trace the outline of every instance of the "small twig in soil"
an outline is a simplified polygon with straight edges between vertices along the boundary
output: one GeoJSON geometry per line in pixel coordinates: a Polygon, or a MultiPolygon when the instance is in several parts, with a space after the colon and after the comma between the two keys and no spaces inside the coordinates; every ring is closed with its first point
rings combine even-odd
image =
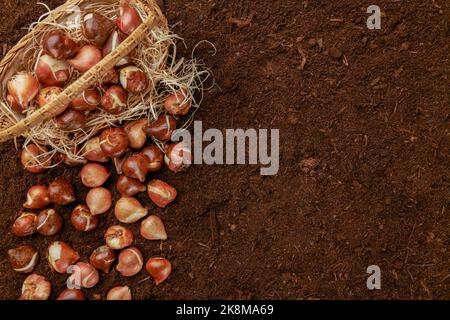
{"type": "Polygon", "coordinates": [[[138,284],[140,284],[149,280],[150,278],[151,280],[151,277],[147,277],[143,279],[138,282],[138,284]]]}
{"type": "Polygon", "coordinates": [[[299,47],[297,47],[297,49],[302,58],[302,60],[299,68],[301,69],[299,70],[303,70],[306,64],[307,60],[306,56],[303,50],[299,47]]]}
{"type": "Polygon", "coordinates": [[[235,25],[239,28],[243,28],[249,26],[251,22],[252,19],[250,18],[242,19],[230,17],[227,19],[227,23],[231,25],[235,25]]]}

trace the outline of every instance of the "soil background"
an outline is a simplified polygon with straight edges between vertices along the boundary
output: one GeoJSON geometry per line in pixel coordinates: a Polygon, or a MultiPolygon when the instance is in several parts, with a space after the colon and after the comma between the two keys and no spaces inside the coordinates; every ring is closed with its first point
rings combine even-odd
{"type": "MultiPolygon", "coordinates": [[[[218,85],[207,93],[196,119],[203,120],[203,128],[280,128],[280,171],[275,177],[261,177],[258,166],[195,166],[176,176],[164,170],[156,175],[174,185],[179,191],[179,199],[165,210],[156,209],[143,194],[138,198],[164,219],[170,239],[162,244],[137,239],[136,245],[146,256],[163,255],[172,261],[174,269],[169,281],[156,287],[144,271],[132,278],[123,278],[115,271],[102,277],[99,285],[85,292],[88,298],[102,298],[111,286],[128,284],[136,299],[382,299],[450,299],[449,225],[450,173],[450,116],[448,83],[449,59],[448,2],[444,0],[424,1],[369,1],[352,0],[330,1],[167,0],[160,2],[175,32],[185,39],[186,47],[180,43],[179,56],[189,58],[194,47],[203,39],[212,42],[218,51],[213,56],[211,47],[203,41],[194,52],[214,73],[218,85]],[[367,7],[376,2],[382,9],[382,29],[373,31],[366,28],[367,7]],[[382,269],[382,290],[368,291],[366,268],[374,264],[382,269]],[[341,51],[342,57],[333,59],[334,51],[341,51]]],[[[48,238],[38,235],[25,239],[13,238],[10,228],[23,203],[27,189],[35,183],[47,183],[61,175],[74,181],[78,199],[82,201],[87,191],[80,183],[78,169],[56,168],[47,174],[31,175],[23,171],[13,141],[0,146],[0,235],[0,299],[17,299],[25,276],[11,271],[6,254],[7,249],[32,241],[39,249],[42,258],[36,271],[49,277],[53,285],[53,299],[64,287],[66,277],[51,272],[44,257],[48,242],[58,239],[72,243],[85,261],[93,249],[102,244],[104,229],[115,221],[112,211],[103,219],[99,229],[89,234],[76,233],[67,219],[71,208],[60,209],[65,218],[63,233],[48,238]]],[[[1,0],[0,44],[3,54],[26,33],[25,28],[46,11],[44,7],[27,0],[1,0]]],[[[64,1],[43,1],[52,9],[64,1]]],[[[113,188],[116,176],[107,183],[113,188]]]]}

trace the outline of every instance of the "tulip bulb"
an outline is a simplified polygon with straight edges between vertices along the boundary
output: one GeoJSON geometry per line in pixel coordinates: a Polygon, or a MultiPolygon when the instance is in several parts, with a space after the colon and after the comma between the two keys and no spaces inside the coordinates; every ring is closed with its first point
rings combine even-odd
{"type": "Polygon", "coordinates": [[[32,272],[37,264],[39,255],[35,247],[30,245],[24,245],[7,251],[10,263],[14,271],[22,273],[28,273],[32,272]]]}
{"type": "Polygon", "coordinates": [[[168,115],[163,115],[158,118],[158,120],[147,126],[145,130],[150,136],[161,141],[165,141],[171,138],[173,133],[177,127],[177,122],[172,116],[168,115]]]}
{"type": "Polygon", "coordinates": [[[111,174],[107,168],[97,163],[90,163],[85,165],[82,169],[80,173],[82,183],[87,187],[92,188],[100,187],[107,181],[111,174]]]}
{"type": "Polygon", "coordinates": [[[148,182],[147,188],[148,194],[150,198],[157,206],[161,208],[165,208],[168,204],[174,201],[177,195],[176,189],[168,184],[160,180],[155,179],[148,182]]]}
{"type": "Polygon", "coordinates": [[[131,292],[128,286],[118,286],[120,287],[115,287],[109,290],[109,291],[107,294],[107,300],[117,300],[115,301],[122,300],[132,300],[131,292]]]}
{"type": "Polygon", "coordinates": [[[129,157],[125,160],[122,166],[123,173],[127,176],[131,178],[139,180],[141,182],[145,182],[146,176],[148,172],[147,163],[147,159],[144,155],[140,154],[136,154],[129,157]]]}
{"type": "Polygon", "coordinates": [[[67,59],[73,57],[76,53],[78,49],[78,45],[64,33],[58,30],[49,32],[44,38],[43,43],[44,50],[54,59],[58,59],[62,60],[67,59]]]}
{"type": "Polygon", "coordinates": [[[167,235],[165,227],[162,221],[158,216],[152,215],[142,221],[140,229],[140,233],[145,239],[152,240],[167,240],[167,235]]]}
{"type": "Polygon", "coordinates": [[[75,201],[74,189],[70,183],[66,179],[62,178],[58,178],[49,185],[48,189],[51,202],[58,205],[67,205],[75,201]]]}
{"type": "Polygon", "coordinates": [[[149,172],[155,172],[161,169],[163,165],[164,161],[164,155],[160,149],[155,145],[150,145],[142,150],[141,153],[143,155],[147,158],[147,168],[149,172]]]}
{"type": "Polygon", "coordinates": [[[121,3],[119,17],[117,20],[117,27],[125,34],[129,35],[139,27],[142,23],[142,19],[136,9],[129,5],[129,0],[122,0],[121,3]]]}
{"type": "Polygon", "coordinates": [[[61,241],[53,241],[49,246],[47,250],[47,255],[49,264],[52,269],[57,272],[63,274],[67,273],[68,268],[74,264],[78,261],[80,257],[76,251],[72,247],[66,243],[61,241]]]}
{"type": "Polygon", "coordinates": [[[186,90],[180,90],[180,91],[167,97],[164,104],[165,108],[170,114],[183,116],[187,114],[190,110],[192,106],[192,101],[189,97],[186,90]]]}
{"type": "Polygon", "coordinates": [[[107,162],[110,160],[109,156],[102,150],[100,142],[100,137],[94,137],[87,141],[85,145],[83,150],[84,152],[84,156],[88,161],[103,162],[101,163],[107,162]]]}
{"type": "Polygon", "coordinates": [[[71,222],[73,226],[76,230],[84,232],[88,232],[96,229],[99,223],[99,217],[92,214],[89,209],[86,205],[78,205],[72,212],[70,218],[71,222]]]}
{"type": "Polygon", "coordinates": [[[53,209],[47,209],[39,213],[37,220],[37,226],[36,228],[39,233],[46,236],[51,236],[57,234],[61,229],[63,224],[63,220],[61,216],[53,209]]]}
{"type": "Polygon", "coordinates": [[[85,300],[85,296],[83,292],[79,289],[69,289],[67,288],[63,290],[58,297],[57,300],[85,300]]]}
{"type": "Polygon", "coordinates": [[[87,112],[95,110],[100,104],[101,100],[101,98],[100,94],[97,89],[93,88],[90,88],[83,91],[75,98],[71,101],[72,108],[78,111],[83,112],[87,112]]]}
{"type": "Polygon", "coordinates": [[[147,272],[151,275],[154,280],[156,285],[158,285],[165,281],[169,276],[172,270],[172,266],[169,260],[159,257],[155,257],[149,259],[146,264],[146,268],[147,272]]]}
{"type": "Polygon", "coordinates": [[[128,177],[124,175],[121,175],[118,180],[117,183],[117,188],[120,194],[124,197],[131,197],[146,190],[146,186],[144,184],[137,180],[128,177]]]}
{"type": "Polygon", "coordinates": [[[12,227],[12,233],[16,236],[20,237],[24,237],[32,235],[36,230],[37,224],[37,215],[33,213],[25,212],[24,212],[16,219],[12,227]]]}
{"type": "Polygon", "coordinates": [[[105,239],[106,245],[110,248],[114,250],[119,250],[129,246],[134,242],[134,236],[131,230],[125,227],[119,225],[115,225],[108,228],[105,234],[105,239]]]}
{"type": "Polygon", "coordinates": [[[138,149],[138,150],[143,148],[146,142],[147,138],[146,133],[144,129],[147,125],[147,119],[139,119],[141,120],[134,121],[127,124],[124,128],[127,134],[129,142],[130,147],[134,149],[138,149]]]}
{"type": "Polygon", "coordinates": [[[164,161],[167,167],[173,172],[177,173],[183,171],[190,166],[192,162],[192,158],[191,149],[182,142],[175,144],[171,144],[167,147],[164,158],[164,161]]]}
{"type": "Polygon", "coordinates": [[[112,205],[112,196],[110,191],[106,189],[101,187],[97,187],[90,190],[87,195],[86,200],[87,205],[93,216],[106,213],[110,209],[112,205]]]}
{"type": "Polygon", "coordinates": [[[88,263],[82,262],[77,262],[72,273],[67,282],[77,286],[84,288],[91,288],[95,286],[99,281],[99,275],[97,270],[93,266],[88,263]]]}
{"type": "Polygon", "coordinates": [[[70,78],[71,74],[70,69],[70,65],[66,61],[53,58],[49,55],[45,54],[40,57],[35,70],[39,82],[46,86],[61,86],[65,84],[70,78]]]}
{"type": "Polygon", "coordinates": [[[51,283],[44,277],[40,275],[36,274],[30,274],[25,280],[22,286],[22,293],[19,300],[46,300],[49,298],[51,291],[51,283]]]}
{"type": "MultiPolygon", "coordinates": [[[[45,106],[52,101],[57,99],[59,95],[63,92],[63,89],[59,87],[53,86],[49,87],[47,87],[41,90],[38,95],[37,100],[39,107],[41,108],[45,106]]],[[[54,110],[52,112],[54,116],[60,115],[62,113],[66,110],[69,104],[61,106],[54,110]]]]}
{"type": "Polygon", "coordinates": [[[87,12],[82,19],[82,31],[84,36],[93,44],[97,46],[102,46],[105,42],[107,40],[108,36],[114,28],[114,24],[111,20],[104,16],[98,13],[94,12],[87,12]]]}
{"type": "Polygon", "coordinates": [[[143,266],[143,257],[141,253],[138,249],[134,247],[130,247],[125,249],[120,252],[118,259],[118,264],[115,269],[123,276],[127,277],[131,277],[137,274],[142,270],[143,266]]]}
{"type": "Polygon", "coordinates": [[[87,45],[82,47],[76,56],[72,59],[67,62],[76,69],[81,72],[86,72],[102,60],[102,54],[100,50],[96,47],[92,45],[87,45]]]}
{"type": "Polygon", "coordinates": [[[46,148],[34,145],[35,144],[29,144],[22,149],[21,158],[21,162],[24,167],[26,171],[33,173],[41,173],[47,170],[50,165],[52,161],[50,155],[44,155],[48,152],[46,148]]]}
{"type": "Polygon", "coordinates": [[[122,113],[127,109],[128,94],[122,87],[118,86],[111,86],[105,93],[101,101],[101,106],[104,111],[110,114],[117,115],[122,113]]]}
{"type": "Polygon", "coordinates": [[[101,246],[94,250],[89,259],[89,262],[96,268],[104,272],[105,273],[109,273],[111,267],[115,260],[115,255],[114,251],[110,248],[108,246],[104,245],[105,246],[101,246]]]}
{"type": "Polygon", "coordinates": [[[134,94],[138,94],[143,93],[149,88],[149,78],[142,70],[135,66],[128,66],[120,70],[120,82],[123,88],[124,88],[129,92],[134,94]]]}
{"type": "Polygon", "coordinates": [[[74,131],[82,129],[86,126],[86,123],[87,119],[85,115],[79,111],[78,111],[74,109],[70,108],[56,118],[56,121],[57,125],[61,130],[66,131],[74,131]]]}
{"type": "Polygon", "coordinates": [[[30,209],[42,209],[46,207],[51,203],[48,192],[48,188],[45,186],[41,185],[37,185],[32,187],[28,190],[27,195],[26,201],[23,205],[25,208],[30,209]]]}
{"type": "Polygon", "coordinates": [[[13,110],[19,113],[23,113],[39,92],[39,83],[37,79],[30,73],[19,73],[12,77],[7,83],[8,99],[13,110]]]}
{"type": "Polygon", "coordinates": [[[143,207],[141,203],[137,199],[130,197],[121,197],[117,202],[115,206],[115,215],[118,220],[123,223],[133,223],[138,221],[144,217],[148,214],[148,209],[143,207]]]}
{"type": "Polygon", "coordinates": [[[100,136],[100,142],[101,148],[105,154],[112,157],[116,157],[116,158],[120,157],[125,153],[128,148],[129,143],[128,140],[127,135],[124,129],[120,128],[111,128],[102,132],[100,136]]]}
{"type": "MultiPolygon", "coordinates": [[[[110,35],[104,46],[102,51],[103,57],[105,57],[112,52],[125,40],[127,36],[119,31],[115,30],[110,35]]],[[[135,53],[133,52],[122,58],[117,62],[116,66],[119,67],[131,63],[131,56],[135,53]]]]}

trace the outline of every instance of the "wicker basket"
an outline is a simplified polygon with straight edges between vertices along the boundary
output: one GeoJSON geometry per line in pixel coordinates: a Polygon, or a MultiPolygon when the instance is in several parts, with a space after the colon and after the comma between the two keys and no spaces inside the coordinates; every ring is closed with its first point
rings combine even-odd
{"type": "MultiPolygon", "coordinates": [[[[0,105],[0,142],[4,142],[18,136],[27,136],[29,128],[54,117],[56,112],[61,106],[66,105],[74,98],[84,90],[94,85],[101,75],[113,68],[120,59],[129,53],[145,40],[152,28],[156,26],[168,29],[167,21],[157,4],[152,0],[131,0],[131,4],[147,15],[141,26],[137,29],[113,52],[107,56],[92,68],[70,84],[65,89],[57,98],[46,105],[25,116],[14,112],[5,101],[6,82],[28,61],[33,58],[33,53],[29,50],[31,42],[42,39],[48,29],[45,22],[65,20],[71,6],[83,7],[83,5],[95,3],[117,5],[121,0],[69,0],[63,5],[52,11],[42,22],[38,24],[10,50],[0,63],[0,82],[2,90],[0,105]]],[[[98,128],[88,128],[85,130],[98,130],[98,128]]],[[[169,54],[167,48],[165,54],[169,54]]]]}

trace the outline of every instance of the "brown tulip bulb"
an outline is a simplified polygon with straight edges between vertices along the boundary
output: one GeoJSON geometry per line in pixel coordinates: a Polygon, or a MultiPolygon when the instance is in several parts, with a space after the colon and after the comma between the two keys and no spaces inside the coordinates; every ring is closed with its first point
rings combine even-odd
{"type": "Polygon", "coordinates": [[[91,264],[83,262],[77,262],[73,270],[71,275],[67,281],[71,284],[84,288],[91,288],[95,286],[99,281],[99,273],[91,264]]]}
{"type": "Polygon", "coordinates": [[[101,102],[101,106],[104,111],[110,114],[117,115],[123,113],[127,109],[128,103],[127,105],[128,99],[128,94],[122,87],[118,86],[112,86],[105,92],[102,98],[101,102]]]}
{"type": "Polygon", "coordinates": [[[33,213],[25,212],[24,212],[16,219],[12,227],[12,231],[14,235],[20,237],[24,237],[32,235],[36,230],[37,224],[37,215],[33,213]]]}
{"type": "Polygon", "coordinates": [[[137,274],[142,270],[144,262],[143,257],[141,253],[138,249],[134,247],[130,247],[125,249],[120,252],[118,259],[118,264],[115,269],[123,276],[127,277],[131,277],[137,274]]]}
{"type": "Polygon", "coordinates": [[[129,144],[128,140],[127,135],[124,129],[120,128],[111,128],[102,132],[100,137],[100,141],[101,147],[105,154],[112,157],[121,157],[125,153],[128,148],[128,144],[129,144]]]}
{"type": "Polygon", "coordinates": [[[78,111],[74,109],[70,108],[56,118],[56,121],[57,125],[61,130],[66,131],[74,131],[82,129],[86,126],[86,123],[87,119],[85,115],[79,111],[78,111]]]}
{"type": "Polygon", "coordinates": [[[63,220],[61,216],[53,209],[46,209],[39,213],[37,220],[37,226],[36,228],[39,233],[46,236],[51,236],[57,234],[61,229],[63,224],[63,220]]]}
{"type": "Polygon", "coordinates": [[[48,189],[51,202],[58,205],[67,205],[75,201],[74,189],[70,183],[66,179],[62,178],[58,178],[49,185],[48,189]]]}
{"type": "Polygon", "coordinates": [[[107,295],[107,300],[117,300],[115,301],[122,300],[132,300],[131,292],[128,286],[118,286],[120,287],[115,287],[109,290],[109,291],[107,295]]]}
{"type": "Polygon", "coordinates": [[[168,204],[174,201],[177,196],[177,192],[175,188],[164,182],[158,179],[154,179],[149,182],[147,186],[147,189],[149,197],[157,206],[161,208],[165,208],[168,204]]]}
{"type": "Polygon", "coordinates": [[[7,100],[9,104],[13,110],[19,113],[24,113],[30,104],[39,92],[39,83],[37,79],[30,73],[20,73],[13,76],[7,83],[7,100]]]}
{"type": "Polygon", "coordinates": [[[10,263],[14,271],[22,273],[28,273],[32,272],[37,264],[39,255],[35,247],[30,245],[24,245],[7,251],[9,258],[10,263]]]}
{"type": "Polygon", "coordinates": [[[115,215],[118,220],[123,223],[133,223],[138,221],[144,217],[148,214],[148,209],[143,207],[141,203],[137,199],[130,197],[121,197],[117,202],[115,206],[115,215]]]}
{"type": "Polygon", "coordinates": [[[84,153],[84,156],[87,160],[92,161],[104,163],[109,161],[110,157],[102,150],[100,142],[100,137],[96,137],[89,139],[86,143],[83,149],[84,153]]]}
{"type": "Polygon", "coordinates": [[[58,30],[55,30],[48,33],[44,38],[43,42],[44,50],[51,55],[54,59],[67,59],[72,57],[76,54],[78,49],[78,45],[64,33],[58,30]]]}
{"type": "Polygon", "coordinates": [[[37,185],[32,187],[28,190],[27,195],[26,201],[23,205],[25,208],[30,209],[42,209],[46,207],[51,203],[48,192],[48,188],[45,186],[41,185],[37,185]]]}
{"type": "Polygon", "coordinates": [[[43,147],[39,147],[34,144],[29,144],[22,149],[21,158],[21,162],[25,170],[31,173],[41,173],[47,170],[50,165],[51,167],[52,160],[50,156],[46,154],[48,150],[43,147]]]}
{"type": "Polygon", "coordinates": [[[94,12],[87,12],[82,19],[82,31],[84,36],[93,44],[97,46],[102,46],[105,42],[111,32],[115,27],[113,21],[102,15],[98,13],[94,12]]]}
{"type": "Polygon", "coordinates": [[[146,142],[147,138],[146,131],[145,133],[144,128],[146,128],[147,124],[147,119],[141,119],[128,123],[124,128],[127,134],[129,142],[129,146],[134,149],[138,150],[143,148],[146,142]]]}
{"type": "Polygon", "coordinates": [[[168,115],[162,115],[156,121],[149,125],[147,127],[145,130],[150,136],[161,141],[165,141],[171,138],[173,133],[177,127],[177,122],[172,116],[168,115]]]}
{"type": "Polygon", "coordinates": [[[170,114],[174,115],[178,115],[182,116],[187,114],[190,110],[192,106],[192,101],[189,97],[187,93],[187,90],[182,90],[178,92],[167,97],[164,104],[165,108],[170,114]]]}
{"type": "Polygon", "coordinates": [[[145,92],[149,87],[149,79],[147,75],[142,70],[135,66],[128,66],[120,70],[120,82],[123,88],[129,92],[135,94],[141,94],[145,92]]]}
{"type": "Polygon", "coordinates": [[[107,181],[111,174],[107,168],[97,163],[90,163],[85,165],[82,169],[80,173],[82,183],[87,187],[92,188],[99,187],[103,185],[107,181]]]}
{"type": "Polygon", "coordinates": [[[162,221],[158,216],[152,215],[142,221],[140,229],[140,233],[145,239],[152,240],[167,240],[167,235],[165,227],[162,221]]]}
{"type": "Polygon", "coordinates": [[[86,72],[93,67],[102,60],[102,54],[100,50],[96,47],[92,45],[84,45],[73,59],[68,60],[68,63],[77,70],[82,73],[86,72]]]}
{"type": "Polygon", "coordinates": [[[148,172],[147,162],[147,158],[143,155],[141,154],[137,154],[129,157],[125,160],[122,166],[123,173],[127,176],[131,178],[139,180],[141,182],[145,182],[146,176],[148,172]]]}
{"type": "Polygon", "coordinates": [[[99,217],[92,214],[87,206],[83,205],[79,205],[73,210],[70,217],[71,223],[76,230],[84,232],[88,232],[96,229],[99,223],[99,217]]]}
{"type": "Polygon", "coordinates": [[[71,104],[72,108],[78,111],[83,112],[87,112],[95,110],[100,104],[101,100],[101,96],[97,89],[93,88],[90,88],[83,91],[76,97],[71,101],[71,104]]]}
{"type": "Polygon", "coordinates": [[[111,267],[115,260],[115,255],[114,251],[110,248],[108,246],[104,245],[105,246],[101,246],[94,250],[89,259],[89,262],[96,268],[104,272],[105,273],[109,273],[111,267]]]}
{"type": "Polygon", "coordinates": [[[79,289],[71,289],[67,288],[63,290],[58,297],[57,300],[85,300],[85,296],[83,292],[79,289]]]}
{"type": "Polygon", "coordinates": [[[125,227],[119,225],[115,225],[108,228],[105,234],[105,241],[108,247],[114,250],[119,250],[129,246],[134,242],[134,236],[131,230],[125,227]]]}
{"type": "Polygon", "coordinates": [[[40,57],[35,70],[36,75],[40,83],[47,87],[50,86],[63,86],[70,78],[71,74],[69,65],[66,61],[62,60],[58,60],[53,58],[49,55],[44,54],[40,57]]]}
{"type": "Polygon", "coordinates": [[[173,172],[177,173],[185,170],[192,165],[192,156],[190,147],[187,146],[182,142],[175,144],[171,144],[167,147],[164,158],[164,161],[167,167],[173,172]]]}
{"type": "Polygon", "coordinates": [[[117,188],[120,194],[124,197],[131,197],[146,190],[146,186],[144,184],[137,180],[128,177],[124,175],[121,175],[118,180],[117,183],[117,188]]]}
{"type": "Polygon", "coordinates": [[[128,35],[134,32],[142,23],[142,19],[136,9],[129,5],[129,1],[121,1],[120,9],[119,13],[119,17],[116,21],[117,26],[119,30],[128,35]]]}
{"type": "Polygon", "coordinates": [[[49,246],[47,250],[47,255],[50,267],[55,271],[59,273],[63,274],[67,273],[69,267],[73,265],[78,261],[80,257],[76,251],[72,247],[66,243],[61,241],[53,241],[49,246]]]}
{"type": "Polygon", "coordinates": [[[51,283],[44,277],[40,275],[36,274],[30,274],[25,280],[22,287],[22,293],[19,300],[46,300],[49,298],[51,291],[51,283]]]}
{"type": "Polygon", "coordinates": [[[155,257],[149,259],[146,264],[146,269],[148,273],[152,276],[154,280],[156,285],[158,285],[165,281],[169,276],[172,270],[172,266],[169,260],[159,257],[155,257]]]}
{"type": "Polygon", "coordinates": [[[164,155],[160,149],[155,145],[151,145],[144,148],[141,152],[141,154],[145,156],[147,159],[147,168],[149,172],[155,172],[161,169],[163,165],[164,161],[164,155]]]}
{"type": "Polygon", "coordinates": [[[110,209],[112,205],[112,197],[111,192],[107,189],[100,187],[94,188],[89,191],[86,197],[86,202],[89,209],[94,216],[97,215],[106,213],[110,209]]]}
{"type": "MultiPolygon", "coordinates": [[[[41,89],[36,99],[39,107],[42,108],[52,101],[57,99],[60,94],[64,91],[62,88],[55,86],[50,86],[52,87],[48,87],[41,89]]],[[[57,116],[61,114],[68,108],[69,104],[68,104],[60,106],[56,109],[52,110],[52,112],[53,116],[57,116]]]]}

